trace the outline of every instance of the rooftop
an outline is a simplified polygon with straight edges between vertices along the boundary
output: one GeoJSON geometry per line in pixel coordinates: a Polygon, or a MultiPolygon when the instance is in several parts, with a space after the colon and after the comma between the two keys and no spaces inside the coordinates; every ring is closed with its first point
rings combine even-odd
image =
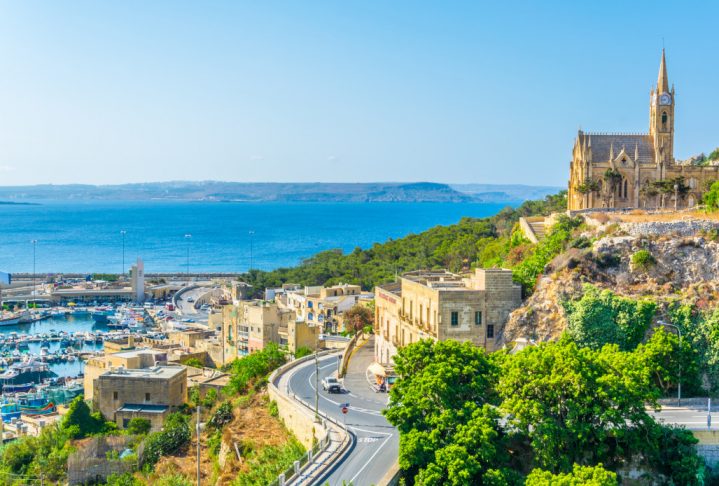
{"type": "Polygon", "coordinates": [[[156,366],[151,368],[141,369],[131,369],[119,368],[110,370],[100,375],[100,378],[107,377],[122,377],[132,379],[167,379],[172,378],[186,371],[184,366],[170,365],[166,366],[156,366]]]}

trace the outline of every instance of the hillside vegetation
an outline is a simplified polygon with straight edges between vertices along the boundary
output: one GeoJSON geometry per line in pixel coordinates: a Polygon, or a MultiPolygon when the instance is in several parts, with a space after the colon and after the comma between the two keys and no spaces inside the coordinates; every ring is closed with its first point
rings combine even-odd
{"type": "MultiPolygon", "coordinates": [[[[513,266],[521,260],[534,254],[533,247],[515,231],[513,237],[513,229],[521,216],[547,215],[567,209],[566,191],[539,201],[527,201],[517,208],[507,207],[494,216],[486,218],[464,218],[455,225],[437,226],[419,234],[411,234],[403,238],[375,244],[367,249],[358,248],[346,255],[340,249],[321,252],[292,268],[281,268],[270,272],[255,270],[245,276],[258,293],[267,287],[275,287],[288,282],[306,285],[321,285],[339,283],[356,283],[368,290],[379,284],[392,281],[396,274],[419,269],[447,268],[453,271],[468,270],[476,266],[487,267],[504,265],[513,266]]],[[[518,280],[531,284],[531,276],[541,264],[556,248],[545,249],[541,247],[537,256],[518,271],[518,280]]],[[[565,234],[554,239],[563,241],[565,234]]]]}

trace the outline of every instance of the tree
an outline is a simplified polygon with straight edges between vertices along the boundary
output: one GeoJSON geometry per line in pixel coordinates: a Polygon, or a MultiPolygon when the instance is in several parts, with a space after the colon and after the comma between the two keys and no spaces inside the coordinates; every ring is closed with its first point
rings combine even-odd
{"type": "Polygon", "coordinates": [[[276,343],[269,343],[265,348],[242,358],[236,360],[229,364],[226,368],[230,375],[230,381],[227,387],[228,393],[245,393],[250,386],[258,387],[264,384],[267,377],[271,372],[286,362],[286,358],[284,353],[276,343]]]}
{"type": "Polygon", "coordinates": [[[345,312],[344,311],[343,317],[345,329],[355,332],[360,332],[367,326],[374,326],[374,314],[368,307],[361,304],[356,304],[351,308],[345,312]]]}
{"type": "Polygon", "coordinates": [[[591,178],[587,178],[583,183],[577,185],[575,189],[577,192],[585,196],[600,192],[601,188],[600,182],[591,178]]]}
{"type": "Polygon", "coordinates": [[[663,327],[658,327],[647,342],[638,346],[635,353],[643,366],[650,371],[655,384],[661,391],[664,396],[668,395],[670,391],[676,389],[680,379],[687,390],[698,390],[700,386],[700,380],[697,363],[698,359],[698,353],[685,338],[682,342],[681,346],[677,335],[672,332],[666,332],[663,327]]]}
{"type": "Polygon", "coordinates": [[[65,415],[62,425],[63,428],[71,432],[72,438],[80,438],[104,432],[111,429],[116,429],[116,425],[111,422],[106,422],[99,412],[92,413],[88,405],[84,400],[81,394],[71,402],[65,415]]]}
{"type": "Polygon", "coordinates": [[[582,466],[575,463],[571,473],[552,474],[551,472],[540,469],[535,469],[526,478],[525,486],[615,486],[619,485],[616,473],[607,470],[600,464],[594,467],[582,466]]]}
{"type": "Polygon", "coordinates": [[[637,300],[618,296],[609,290],[602,290],[590,285],[586,285],[582,296],[579,300],[562,302],[567,316],[567,334],[580,345],[598,349],[607,344],[617,344],[622,350],[632,350],[642,341],[656,311],[656,303],[649,300],[637,300]]]}
{"type": "Polygon", "coordinates": [[[603,175],[605,182],[605,188],[604,192],[605,204],[608,207],[614,207],[614,197],[617,189],[622,180],[622,176],[620,172],[611,168],[607,169],[603,175]]]}
{"type": "Polygon", "coordinates": [[[383,412],[387,419],[401,431],[399,460],[401,468],[418,474],[422,484],[438,484],[437,477],[448,475],[460,482],[446,484],[462,484],[467,475],[473,478],[481,477],[490,466],[497,467],[501,449],[495,445],[504,435],[498,424],[496,410],[488,406],[494,397],[493,390],[496,369],[482,350],[467,342],[422,340],[399,350],[395,358],[395,370],[400,378],[391,390],[389,406],[383,412]],[[454,454],[464,455],[470,470],[460,472],[461,464],[452,458],[454,454]],[[453,446],[461,443],[464,449],[453,446]]]}
{"type": "Polygon", "coordinates": [[[703,202],[708,212],[713,212],[719,210],[719,181],[714,181],[707,192],[703,196],[703,202]]]}
{"type": "Polygon", "coordinates": [[[499,379],[498,390],[502,400],[501,408],[510,418],[510,425],[527,437],[536,465],[553,472],[569,471],[574,463],[584,464],[611,463],[630,455],[641,446],[642,431],[655,421],[645,411],[645,403],[655,403],[657,395],[652,383],[649,371],[638,366],[629,353],[620,352],[616,346],[605,346],[601,351],[580,347],[570,339],[564,338],[557,342],[541,344],[524,350],[505,362],[499,379]]]}
{"type": "Polygon", "coordinates": [[[127,431],[131,434],[138,435],[144,435],[148,433],[151,429],[151,423],[148,419],[136,417],[130,420],[127,427],[127,431]]]}

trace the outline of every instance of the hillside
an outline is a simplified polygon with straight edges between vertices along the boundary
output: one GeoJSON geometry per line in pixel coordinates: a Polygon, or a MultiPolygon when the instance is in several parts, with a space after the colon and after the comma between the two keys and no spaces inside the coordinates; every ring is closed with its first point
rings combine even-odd
{"type": "Polygon", "coordinates": [[[537,282],[535,292],[525,301],[525,306],[512,314],[501,338],[506,343],[522,337],[543,341],[557,338],[567,328],[568,318],[564,303],[578,299],[584,294],[587,283],[599,289],[608,289],[617,295],[636,299],[651,298],[659,303],[658,318],[668,319],[669,307],[681,303],[708,308],[716,307],[719,295],[716,277],[719,272],[719,221],[698,213],[691,219],[668,221],[607,220],[604,224],[590,219],[594,227],[582,228],[578,237],[587,242],[587,248],[569,248],[550,262],[537,282]],[[641,262],[641,255],[646,259],[646,263],[641,262]]]}
{"type": "Polygon", "coordinates": [[[0,200],[12,201],[41,200],[170,200],[193,201],[250,202],[467,202],[502,202],[513,203],[556,192],[556,188],[524,186],[468,186],[466,191],[444,184],[425,182],[403,183],[253,183],[210,181],[173,181],[167,182],[109,185],[82,185],[78,184],[64,185],[0,186],[0,200]]]}

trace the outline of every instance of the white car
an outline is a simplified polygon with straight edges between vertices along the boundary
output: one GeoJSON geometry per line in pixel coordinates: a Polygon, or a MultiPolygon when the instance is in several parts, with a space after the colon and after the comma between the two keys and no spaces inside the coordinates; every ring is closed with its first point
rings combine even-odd
{"type": "Polygon", "coordinates": [[[194,298],[190,296],[189,298],[188,296],[187,300],[186,298],[187,302],[191,303],[194,302],[194,298]]]}
{"type": "Polygon", "coordinates": [[[322,381],[322,386],[324,390],[330,393],[338,393],[342,391],[342,386],[340,382],[336,378],[332,377],[325,377],[322,381]]]}

